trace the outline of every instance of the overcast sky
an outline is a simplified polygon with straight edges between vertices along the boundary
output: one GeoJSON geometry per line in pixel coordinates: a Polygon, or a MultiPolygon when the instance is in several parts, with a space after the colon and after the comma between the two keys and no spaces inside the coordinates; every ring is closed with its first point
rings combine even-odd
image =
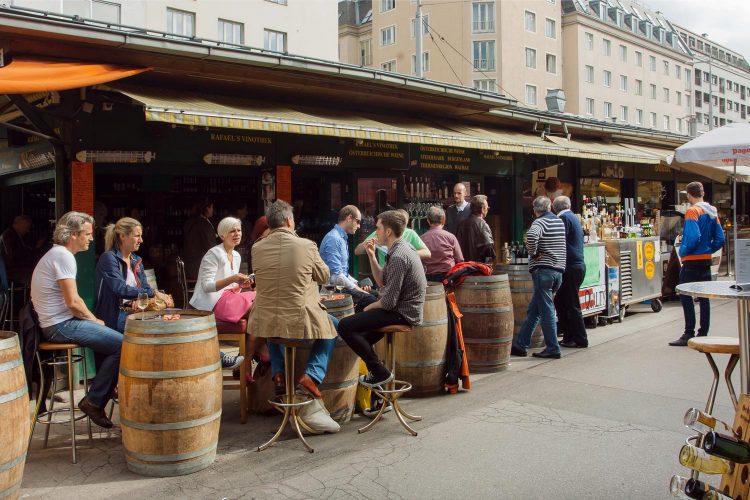
{"type": "Polygon", "coordinates": [[[661,11],[664,16],[671,21],[699,34],[708,33],[710,39],[742,54],[746,59],[750,61],[750,38],[746,21],[750,12],[750,0],[640,0],[640,3],[644,4],[654,10],[661,11]]]}

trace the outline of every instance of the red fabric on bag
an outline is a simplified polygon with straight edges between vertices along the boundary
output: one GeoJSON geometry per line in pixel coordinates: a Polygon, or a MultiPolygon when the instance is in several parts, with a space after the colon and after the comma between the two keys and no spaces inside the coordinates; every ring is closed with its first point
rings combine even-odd
{"type": "Polygon", "coordinates": [[[246,292],[240,293],[238,288],[233,288],[224,291],[214,307],[213,312],[217,321],[222,321],[232,323],[236,323],[246,316],[248,311],[252,305],[256,296],[256,292],[246,292]]]}

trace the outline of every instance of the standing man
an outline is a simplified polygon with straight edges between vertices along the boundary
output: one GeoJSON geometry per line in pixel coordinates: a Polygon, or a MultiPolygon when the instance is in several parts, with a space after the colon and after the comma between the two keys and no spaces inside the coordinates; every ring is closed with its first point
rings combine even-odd
{"type": "MultiPolygon", "coordinates": [[[[336,432],[341,428],[330,416],[322,402],[318,386],[325,377],[337,334],[335,325],[319,300],[319,286],[327,282],[330,275],[329,269],[321,259],[314,242],[296,236],[292,205],[280,200],[271,204],[266,213],[270,233],[264,238],[257,241],[252,248],[252,260],[255,274],[256,296],[250,319],[249,330],[259,337],[274,338],[307,339],[314,340],[304,373],[298,380],[297,391],[308,393],[315,398],[314,402],[305,406],[299,416],[314,430],[322,432],[336,432]]],[[[268,345],[274,382],[277,388],[283,387],[285,378],[284,351],[282,346],[269,341],[268,345]]]]}
{"type": "MultiPolygon", "coordinates": [[[[688,201],[692,205],[686,210],[682,239],[679,249],[679,255],[682,265],[679,277],[679,284],[692,282],[711,281],[711,255],[723,246],[725,240],[723,231],[720,224],[716,208],[703,200],[704,192],[703,185],[699,182],[690,182],[686,188],[688,201]]],[[[686,295],[680,295],[680,299],[683,309],[685,321],[684,335],[668,344],[672,346],[686,346],[689,339],[695,335],[696,318],[693,298],[686,295]]],[[[700,324],[697,335],[705,337],[708,333],[710,322],[710,304],[708,298],[699,298],[700,308],[700,324]]]]}
{"type": "Polygon", "coordinates": [[[378,215],[376,226],[376,234],[377,244],[388,246],[388,253],[385,267],[381,269],[375,255],[375,240],[368,240],[367,254],[377,280],[382,286],[379,300],[367,306],[363,312],[342,319],[339,325],[339,335],[364,362],[370,373],[360,378],[360,384],[371,388],[391,381],[394,376],[383,364],[373,349],[373,345],[383,338],[383,334],[372,331],[391,324],[417,325],[421,323],[426,292],[426,280],[420,259],[412,247],[401,239],[407,222],[399,211],[389,210],[378,215]]]}
{"type": "Polygon", "coordinates": [[[454,204],[448,207],[446,214],[446,230],[456,236],[459,224],[468,218],[470,214],[468,209],[469,204],[466,200],[466,186],[462,183],[457,183],[453,188],[454,204]]]}
{"type": "Polygon", "coordinates": [[[328,232],[321,242],[320,251],[320,256],[330,270],[330,281],[335,284],[343,283],[346,291],[351,294],[355,304],[364,301],[368,304],[377,300],[370,292],[369,287],[361,288],[358,283],[349,273],[349,251],[348,236],[355,234],[361,223],[361,213],[355,205],[346,205],[339,212],[337,224],[328,232]]]}
{"type": "Polygon", "coordinates": [[[563,339],[560,343],[561,346],[569,348],[583,348],[588,347],[587,334],[581,311],[578,292],[586,272],[583,249],[583,234],[581,224],[578,218],[571,210],[571,202],[568,196],[558,196],[553,203],[553,210],[563,222],[565,227],[566,249],[566,263],[560,288],[554,298],[554,302],[558,320],[558,327],[562,332],[563,339]]]}
{"type": "Polygon", "coordinates": [[[475,195],[471,200],[470,206],[471,216],[459,224],[456,236],[460,245],[465,260],[482,263],[486,263],[493,260],[496,256],[491,229],[485,220],[489,209],[487,198],[485,195],[475,195]]]}
{"type": "Polygon", "coordinates": [[[565,226],[562,220],[550,212],[551,202],[546,196],[539,196],[533,202],[534,220],[527,232],[526,246],[530,256],[529,269],[532,275],[533,287],[533,294],[527,310],[527,316],[511,349],[511,354],[517,356],[526,356],[532,333],[537,325],[541,321],[546,348],[542,351],[533,353],[533,357],[559,359],[561,355],[557,337],[554,309],[553,297],[560,287],[566,261],[566,247],[565,226]]]}
{"type": "Polygon", "coordinates": [[[427,214],[427,218],[430,228],[421,238],[431,253],[431,258],[424,260],[426,277],[428,281],[441,282],[444,278],[445,274],[449,271],[458,263],[463,261],[463,255],[457,239],[453,234],[443,229],[445,221],[445,213],[442,208],[434,206],[428,209],[427,214]]]}
{"type": "Polygon", "coordinates": [[[74,255],[79,252],[87,251],[93,238],[93,218],[87,214],[78,212],[67,212],[57,223],[53,235],[54,245],[41,259],[33,271],[31,282],[31,299],[38,316],[44,339],[54,343],[73,343],[90,348],[101,358],[96,375],[89,387],[89,392],[78,402],[78,408],[96,424],[110,429],[113,425],[104,410],[117,384],[122,334],[105,326],[103,321],[94,316],[78,293],[76,284],[77,266],[74,255]]]}

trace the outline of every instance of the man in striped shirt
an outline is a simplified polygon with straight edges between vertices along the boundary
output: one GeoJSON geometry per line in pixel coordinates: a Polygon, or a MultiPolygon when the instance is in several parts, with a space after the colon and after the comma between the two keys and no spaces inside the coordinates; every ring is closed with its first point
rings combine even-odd
{"type": "Polygon", "coordinates": [[[533,287],[533,295],[527,310],[527,316],[511,349],[511,354],[517,356],[526,356],[532,333],[541,320],[546,347],[543,351],[533,353],[534,357],[558,359],[561,357],[557,336],[553,298],[555,293],[560,287],[566,263],[566,236],[564,222],[550,211],[551,201],[545,196],[539,196],[533,202],[533,209],[536,219],[527,231],[526,246],[530,256],[529,269],[532,275],[533,287]]]}

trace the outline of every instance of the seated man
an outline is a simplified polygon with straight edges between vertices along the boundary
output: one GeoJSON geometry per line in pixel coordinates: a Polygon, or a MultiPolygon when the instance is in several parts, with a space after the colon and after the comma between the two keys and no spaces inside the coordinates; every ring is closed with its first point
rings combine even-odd
{"type": "Polygon", "coordinates": [[[334,284],[341,284],[347,292],[351,294],[354,302],[358,309],[363,308],[377,299],[370,292],[370,287],[360,287],[358,283],[349,273],[349,250],[348,237],[356,232],[360,225],[361,219],[361,213],[355,205],[346,205],[339,212],[337,224],[326,235],[321,242],[320,255],[322,259],[330,269],[330,281],[334,284]]]}
{"type": "Polygon", "coordinates": [[[339,325],[339,334],[352,349],[367,365],[369,373],[361,378],[360,383],[368,387],[378,386],[393,380],[393,375],[382,363],[372,347],[384,336],[372,331],[391,324],[417,325],[421,323],[426,292],[426,280],[422,265],[414,249],[401,238],[406,225],[406,218],[397,209],[380,213],[376,225],[377,244],[388,246],[388,251],[385,268],[381,268],[375,256],[375,240],[369,240],[366,249],[368,257],[377,281],[383,284],[379,300],[367,306],[364,311],[342,319],[339,325]]]}
{"type": "Polygon", "coordinates": [[[107,327],[91,313],[77,291],[76,278],[77,266],[74,254],[88,249],[93,237],[93,218],[85,213],[69,212],[62,216],[56,225],[53,238],[55,244],[41,259],[33,271],[31,282],[31,299],[38,316],[45,340],[56,343],[72,343],[91,348],[97,355],[100,361],[97,373],[90,385],[88,393],[78,404],[79,409],[98,425],[110,429],[113,425],[105,413],[104,409],[117,384],[121,346],[123,337],[121,333],[107,327]]]}
{"type": "MultiPolygon", "coordinates": [[[[329,269],[321,259],[314,242],[298,237],[294,231],[295,225],[292,207],[286,202],[279,200],[270,205],[266,215],[270,232],[267,237],[256,242],[252,248],[252,260],[255,274],[256,296],[250,319],[249,329],[258,337],[314,340],[304,373],[298,380],[297,391],[309,393],[315,398],[314,402],[303,407],[299,415],[306,424],[314,430],[324,432],[337,432],[340,427],[329,415],[320,399],[321,395],[318,386],[325,377],[337,334],[336,326],[319,299],[319,286],[329,281],[329,269]]],[[[268,346],[273,376],[278,392],[283,393],[285,373],[283,346],[270,342],[268,346]]]]}
{"type": "Polygon", "coordinates": [[[444,229],[444,225],[446,220],[445,213],[441,207],[431,206],[427,212],[427,219],[430,225],[430,229],[423,234],[421,238],[431,253],[431,257],[424,261],[427,280],[433,282],[442,282],[446,273],[447,273],[458,263],[463,262],[463,255],[457,239],[454,235],[444,229]]]}

